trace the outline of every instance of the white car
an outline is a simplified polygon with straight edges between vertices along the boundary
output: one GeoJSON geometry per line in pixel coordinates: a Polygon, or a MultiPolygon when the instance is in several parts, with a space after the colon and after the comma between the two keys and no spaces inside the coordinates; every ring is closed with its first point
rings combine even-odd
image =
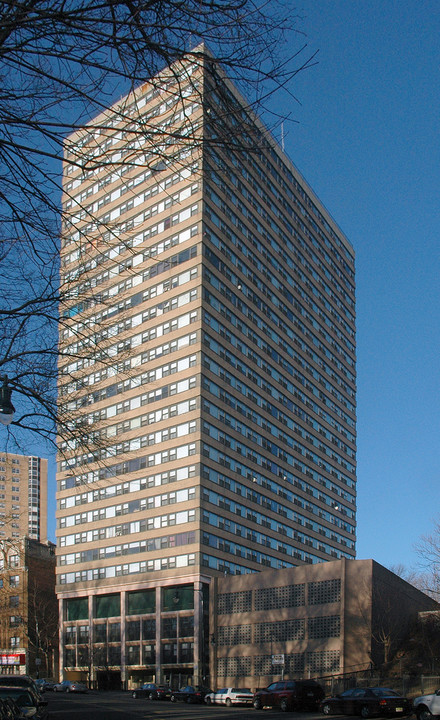
{"type": "Polygon", "coordinates": [[[254,693],[248,688],[224,688],[210,693],[205,696],[205,703],[209,705],[212,704],[223,704],[227,706],[242,704],[252,704],[254,693]]]}
{"type": "Polygon", "coordinates": [[[434,716],[440,716],[440,689],[434,693],[416,697],[413,701],[413,709],[417,716],[418,720],[430,720],[434,716]]]}

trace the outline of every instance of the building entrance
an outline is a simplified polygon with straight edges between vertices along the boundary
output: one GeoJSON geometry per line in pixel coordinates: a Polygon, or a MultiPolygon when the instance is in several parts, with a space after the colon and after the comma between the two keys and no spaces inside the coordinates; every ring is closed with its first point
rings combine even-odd
{"type": "Polygon", "coordinates": [[[98,690],[104,690],[108,691],[115,690],[121,690],[121,675],[120,671],[97,671],[96,675],[97,687],[98,690]]]}

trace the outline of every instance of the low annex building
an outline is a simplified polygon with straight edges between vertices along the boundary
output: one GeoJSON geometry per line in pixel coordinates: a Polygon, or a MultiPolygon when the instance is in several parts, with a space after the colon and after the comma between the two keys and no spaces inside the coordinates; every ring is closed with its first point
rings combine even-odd
{"type": "Polygon", "coordinates": [[[438,607],[434,600],[373,560],[341,560],[240,576],[227,576],[214,579],[215,590],[211,597],[215,603],[211,613],[211,644],[212,676],[216,678],[217,686],[236,685],[259,688],[282,677],[316,677],[360,671],[387,662],[417,613],[438,607]]]}

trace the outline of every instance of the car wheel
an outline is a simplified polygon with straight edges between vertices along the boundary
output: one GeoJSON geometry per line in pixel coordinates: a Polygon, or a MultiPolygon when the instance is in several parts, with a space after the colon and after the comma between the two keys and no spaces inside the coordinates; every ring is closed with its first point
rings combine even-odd
{"type": "Polygon", "coordinates": [[[189,704],[193,703],[192,702],[192,699],[189,695],[186,699],[186,703],[189,704]]]}
{"type": "Polygon", "coordinates": [[[331,707],[329,703],[325,703],[322,707],[322,711],[324,715],[330,715],[331,713],[331,707]]]}
{"type": "Polygon", "coordinates": [[[262,703],[260,698],[256,698],[253,702],[253,707],[258,710],[261,709],[262,709],[262,703]]]}
{"type": "Polygon", "coordinates": [[[227,707],[231,707],[232,703],[231,698],[227,697],[225,701],[225,704],[227,707]]]}
{"type": "Polygon", "coordinates": [[[66,688],[66,693],[69,693],[70,691],[70,689],[68,688],[66,688]]]}
{"type": "Polygon", "coordinates": [[[432,716],[432,714],[429,709],[425,706],[420,706],[422,707],[417,708],[416,713],[418,720],[431,720],[432,716]]]}
{"type": "Polygon", "coordinates": [[[288,699],[283,698],[280,702],[280,710],[283,712],[287,712],[289,709],[289,704],[287,700],[288,699]]]}
{"type": "Polygon", "coordinates": [[[132,694],[132,698],[137,699],[138,695],[136,692],[133,692],[132,694]]]}
{"type": "Polygon", "coordinates": [[[362,706],[360,712],[361,717],[365,719],[370,718],[371,713],[368,705],[364,705],[366,706],[362,706]]]}
{"type": "Polygon", "coordinates": [[[208,696],[205,700],[205,701],[207,705],[211,705],[212,701],[213,700],[209,697],[208,696]]]}
{"type": "Polygon", "coordinates": [[[170,700],[171,702],[175,703],[176,701],[176,697],[173,695],[171,695],[170,700]]]}
{"type": "Polygon", "coordinates": [[[151,702],[152,701],[156,698],[155,697],[153,692],[150,692],[148,696],[148,698],[151,702]]]}

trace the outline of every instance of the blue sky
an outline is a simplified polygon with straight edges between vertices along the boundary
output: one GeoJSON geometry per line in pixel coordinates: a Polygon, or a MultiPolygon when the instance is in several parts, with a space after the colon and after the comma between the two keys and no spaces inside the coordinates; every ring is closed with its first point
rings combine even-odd
{"type": "MultiPolygon", "coordinates": [[[[387,566],[416,564],[414,545],[422,534],[429,532],[440,509],[439,376],[439,186],[440,174],[439,141],[440,103],[439,99],[440,15],[438,1],[382,0],[307,0],[296,6],[311,51],[319,50],[317,65],[299,75],[290,88],[302,104],[286,96],[272,99],[273,110],[290,113],[299,123],[285,125],[285,149],[355,247],[357,259],[358,360],[358,558],[372,558],[387,566]]],[[[54,520],[50,520],[50,537],[54,537],[54,520]]]]}
{"type": "Polygon", "coordinates": [[[410,568],[418,561],[413,547],[421,535],[428,533],[440,511],[439,315],[440,265],[439,258],[440,104],[439,95],[440,29],[439,2],[402,0],[309,0],[296,5],[310,50],[318,50],[319,64],[298,76],[292,88],[301,105],[291,102],[290,109],[298,124],[285,126],[285,149],[355,247],[357,275],[358,382],[358,558],[373,558],[388,567],[402,563],[410,568]]]}

